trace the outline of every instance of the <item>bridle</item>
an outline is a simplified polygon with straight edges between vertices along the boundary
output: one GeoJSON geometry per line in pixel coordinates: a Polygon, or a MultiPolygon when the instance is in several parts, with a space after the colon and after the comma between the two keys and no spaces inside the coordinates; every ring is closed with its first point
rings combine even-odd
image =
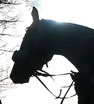
{"type": "Polygon", "coordinates": [[[61,99],[61,100],[60,104],[63,104],[64,100],[75,96],[76,94],[73,95],[69,97],[66,97],[66,96],[71,88],[74,84],[74,82],[73,80],[69,86],[65,86],[61,88],[67,88],[68,88],[66,92],[63,97],[61,97],[62,91],[62,89],[60,89],[59,95],[57,96],[51,91],[39,77],[39,76],[46,77],[51,77],[52,80],[54,80],[53,77],[65,75],[69,75],[72,76],[70,75],[74,73],[67,73],[54,75],[50,74],[47,72],[43,70],[36,70],[33,75],[33,76],[37,78],[40,83],[47,89],[45,90],[49,90],[47,91],[52,94],[55,98],[56,99],[61,99]]]}

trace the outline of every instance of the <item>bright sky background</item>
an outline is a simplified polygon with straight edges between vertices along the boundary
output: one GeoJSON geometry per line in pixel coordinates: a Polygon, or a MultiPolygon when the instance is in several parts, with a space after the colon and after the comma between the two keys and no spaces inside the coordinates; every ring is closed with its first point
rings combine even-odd
{"type": "MultiPolygon", "coordinates": [[[[28,10],[24,4],[20,6],[16,9],[22,11],[22,15],[21,19],[25,20],[24,24],[18,24],[18,28],[23,31],[25,31],[24,29],[29,25],[32,23],[32,17],[30,16],[32,8],[32,6],[36,6],[39,10],[40,18],[49,19],[53,19],[57,21],[70,22],[84,25],[89,27],[94,28],[94,0],[39,0],[29,0],[29,5],[28,10]],[[21,29],[24,28],[23,30],[21,29]]],[[[2,99],[3,100],[3,104],[42,104],[60,104],[60,100],[56,100],[40,83],[36,78],[31,78],[29,83],[23,84],[21,85],[17,85],[17,88],[15,88],[11,89],[6,92],[5,91],[6,98],[2,99]]],[[[66,59],[62,56],[54,56],[51,62],[48,63],[49,67],[50,68],[46,68],[44,65],[44,69],[51,73],[56,74],[64,73],[66,72],[70,72],[70,70],[72,70],[76,71],[76,69],[66,59]]],[[[46,83],[49,88],[53,92],[57,95],[59,94],[59,91],[61,86],[70,85],[71,81],[69,76],[63,76],[61,77],[55,78],[55,82],[51,81],[53,80],[49,78],[42,78],[45,84],[46,83]]],[[[64,104],[77,104],[77,97],[75,97],[64,101],[64,104]]],[[[71,95],[75,93],[73,89],[74,88],[72,88],[69,95],[71,95]]],[[[13,43],[14,45],[14,41],[12,40],[13,43]]],[[[65,90],[64,91],[65,93],[65,90]]]]}

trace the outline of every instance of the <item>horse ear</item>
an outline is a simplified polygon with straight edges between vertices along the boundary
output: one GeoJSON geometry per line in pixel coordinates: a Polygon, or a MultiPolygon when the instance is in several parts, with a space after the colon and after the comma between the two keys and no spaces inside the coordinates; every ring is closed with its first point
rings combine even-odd
{"type": "Polygon", "coordinates": [[[38,11],[34,6],[31,14],[33,19],[33,23],[37,23],[39,20],[39,16],[38,11]]]}

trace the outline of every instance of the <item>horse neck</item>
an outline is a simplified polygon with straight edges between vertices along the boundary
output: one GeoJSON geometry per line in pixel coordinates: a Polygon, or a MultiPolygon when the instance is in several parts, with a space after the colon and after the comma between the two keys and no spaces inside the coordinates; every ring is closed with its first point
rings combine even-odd
{"type": "MultiPolygon", "coordinates": [[[[79,59],[79,51],[80,47],[78,47],[80,44],[79,45],[80,37],[78,37],[74,34],[75,35],[71,35],[70,32],[69,34],[66,27],[64,26],[66,25],[60,24],[53,23],[55,24],[53,24],[49,22],[49,24],[46,20],[46,23],[44,19],[42,26],[41,24],[41,31],[42,29],[41,34],[41,36],[43,40],[41,40],[44,45],[43,45],[45,50],[47,50],[47,53],[50,54],[55,55],[55,54],[64,56],[65,57],[72,63],[76,66],[77,66],[79,59]]],[[[53,22],[52,20],[51,22],[53,22]]]]}

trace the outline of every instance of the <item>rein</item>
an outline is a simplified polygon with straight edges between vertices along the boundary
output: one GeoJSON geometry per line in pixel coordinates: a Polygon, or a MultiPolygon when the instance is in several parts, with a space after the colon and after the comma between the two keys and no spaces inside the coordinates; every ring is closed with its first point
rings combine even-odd
{"type": "Polygon", "coordinates": [[[38,80],[46,89],[47,91],[48,89],[48,92],[52,94],[55,98],[56,99],[61,99],[61,103],[59,104],[63,104],[65,98],[66,99],[67,99],[75,96],[76,94],[73,95],[69,97],[66,97],[66,96],[71,88],[74,84],[74,81],[71,82],[70,86],[65,86],[61,88],[64,88],[68,87],[68,88],[66,92],[63,97],[61,97],[62,91],[62,89],[60,89],[60,92],[58,96],[57,96],[50,90],[49,89],[45,84],[39,77],[40,76],[47,77],[51,77],[54,81],[53,77],[56,76],[69,75],[71,75],[71,73],[67,73],[55,75],[52,75],[47,72],[43,70],[38,70],[32,75],[35,76],[38,80]]]}

